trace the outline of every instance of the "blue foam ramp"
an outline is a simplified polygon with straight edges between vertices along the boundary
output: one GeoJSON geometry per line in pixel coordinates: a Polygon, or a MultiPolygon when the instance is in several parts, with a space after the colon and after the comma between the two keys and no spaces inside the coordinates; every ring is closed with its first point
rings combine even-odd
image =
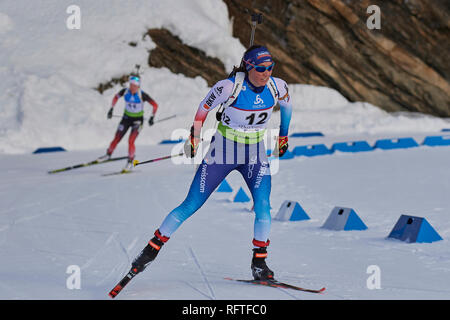
{"type": "Polygon", "coordinates": [[[353,141],[355,142],[350,142],[334,143],[331,149],[335,151],[348,152],[361,152],[372,151],[374,148],[371,146],[365,141],[353,141]]]}
{"type": "Polygon", "coordinates": [[[295,157],[293,153],[294,152],[292,152],[288,150],[287,150],[283,156],[278,158],[281,160],[286,160],[293,159],[295,157]]]}
{"type": "Polygon", "coordinates": [[[355,230],[364,230],[368,229],[367,227],[352,208],[335,207],[332,211],[322,227],[326,229],[339,231],[340,230],[348,231],[355,230]]]}
{"type": "Polygon", "coordinates": [[[42,148],[39,148],[34,151],[33,154],[45,153],[54,152],[60,152],[67,151],[64,148],[60,147],[46,147],[42,148]]]}
{"type": "Polygon", "coordinates": [[[374,147],[377,148],[385,150],[392,149],[396,149],[409,148],[416,147],[420,146],[418,144],[413,138],[407,137],[408,138],[390,139],[385,139],[377,140],[374,147]]]}
{"type": "Polygon", "coordinates": [[[185,141],[184,139],[174,140],[166,139],[168,140],[163,140],[158,144],[175,144],[185,141]]]}
{"type": "Polygon", "coordinates": [[[298,202],[294,201],[287,200],[282,203],[282,204],[277,214],[274,219],[274,220],[283,221],[294,221],[309,220],[310,218],[298,202]]]}
{"type": "Polygon", "coordinates": [[[305,156],[310,157],[322,155],[332,154],[334,151],[329,149],[323,144],[314,144],[316,145],[296,146],[292,151],[295,156],[305,156]]]}
{"type": "MultiPolygon", "coordinates": [[[[296,156],[289,150],[287,150],[285,154],[281,157],[275,157],[281,160],[286,160],[294,158],[296,156]]],[[[267,149],[266,152],[266,154],[268,157],[272,157],[272,151],[271,149],[267,149]]]]}
{"type": "Polygon", "coordinates": [[[429,243],[442,240],[442,238],[434,229],[428,222],[425,218],[406,215],[401,215],[388,237],[410,243],[418,242],[419,243],[429,243]]]}
{"type": "Polygon", "coordinates": [[[424,140],[423,145],[432,146],[449,146],[450,144],[450,135],[447,135],[443,136],[427,136],[424,140]]]}
{"type": "Polygon", "coordinates": [[[217,192],[231,192],[233,191],[231,187],[228,182],[227,182],[225,178],[219,186],[217,190],[217,192]]]}
{"type": "Polygon", "coordinates": [[[445,128],[440,131],[444,132],[450,132],[450,128],[445,128]]]}
{"type": "Polygon", "coordinates": [[[241,186],[240,188],[236,194],[233,199],[233,202],[249,202],[250,200],[250,199],[245,192],[241,186]]]}
{"type": "Polygon", "coordinates": [[[320,132],[301,132],[297,133],[294,133],[289,136],[291,137],[306,137],[321,136],[325,136],[320,132]]]}

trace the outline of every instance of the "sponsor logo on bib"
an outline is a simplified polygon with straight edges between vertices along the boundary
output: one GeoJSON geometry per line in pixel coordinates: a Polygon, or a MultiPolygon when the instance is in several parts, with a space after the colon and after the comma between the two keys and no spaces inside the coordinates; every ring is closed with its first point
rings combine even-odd
{"type": "Polygon", "coordinates": [[[256,98],[254,104],[261,104],[265,102],[261,99],[260,95],[256,95],[256,98]]]}

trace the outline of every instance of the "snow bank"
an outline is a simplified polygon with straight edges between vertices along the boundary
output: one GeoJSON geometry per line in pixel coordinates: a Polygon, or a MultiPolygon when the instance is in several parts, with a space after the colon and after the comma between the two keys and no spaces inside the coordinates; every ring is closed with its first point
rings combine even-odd
{"type": "MultiPolygon", "coordinates": [[[[36,1],[30,2],[21,0],[13,2],[1,2],[0,7],[0,77],[7,80],[0,84],[1,113],[0,118],[0,153],[18,153],[29,152],[40,146],[62,145],[69,150],[105,147],[112,139],[117,123],[113,121],[107,121],[105,116],[113,96],[120,88],[115,88],[101,95],[92,89],[98,84],[134,70],[135,64],[146,65],[149,51],[156,45],[147,37],[141,37],[148,28],[167,28],[186,43],[204,50],[207,54],[220,58],[229,70],[239,58],[244,48],[231,34],[231,27],[226,6],[222,1],[130,1],[77,1],[81,14],[81,30],[69,30],[66,26],[66,21],[69,16],[65,9],[74,3],[67,1],[36,1]],[[127,44],[132,41],[138,43],[137,47],[132,47],[127,44]]],[[[188,79],[160,70],[143,67],[143,90],[148,92],[160,105],[159,116],[168,116],[173,110],[178,114],[177,119],[164,127],[163,132],[149,129],[137,143],[153,144],[168,136],[175,127],[188,127],[186,115],[192,118],[193,110],[207,91],[206,84],[202,79],[188,79]]],[[[123,106],[119,104],[116,113],[120,113],[123,106]]]]}
{"type": "MultiPolygon", "coordinates": [[[[136,63],[142,66],[143,90],[150,94],[160,105],[158,118],[177,114],[176,118],[154,127],[143,130],[136,144],[153,144],[170,137],[174,129],[190,127],[197,106],[209,89],[202,78],[192,79],[170,73],[164,69],[147,68],[148,53],[155,45],[149,38],[142,36],[148,28],[166,28],[190,45],[205,51],[208,55],[222,59],[228,71],[238,62],[245,48],[231,33],[231,26],[226,5],[221,0],[159,1],[138,0],[129,2],[100,0],[95,2],[84,0],[76,1],[81,11],[81,29],[69,30],[65,23],[70,15],[66,11],[73,2],[52,0],[31,2],[20,0],[0,3],[0,77],[5,80],[0,83],[0,153],[28,153],[39,147],[62,146],[69,150],[80,150],[97,148],[106,148],[112,138],[119,119],[106,121],[106,115],[113,96],[121,87],[117,86],[101,94],[93,89],[100,83],[133,71],[136,63]],[[137,47],[129,46],[128,42],[137,42],[137,47]]],[[[433,131],[450,125],[448,121],[429,117],[410,118],[403,115],[394,116],[366,103],[350,103],[335,90],[302,85],[291,85],[294,113],[291,132],[297,131],[320,130],[327,134],[413,130],[433,131]]],[[[270,126],[274,128],[280,123],[276,114],[270,126]]],[[[116,114],[120,114],[123,107],[122,100],[116,107],[116,114]]],[[[207,125],[212,126],[214,117],[209,117],[207,125]]],[[[150,106],[145,110],[149,114],[150,106]]]]}

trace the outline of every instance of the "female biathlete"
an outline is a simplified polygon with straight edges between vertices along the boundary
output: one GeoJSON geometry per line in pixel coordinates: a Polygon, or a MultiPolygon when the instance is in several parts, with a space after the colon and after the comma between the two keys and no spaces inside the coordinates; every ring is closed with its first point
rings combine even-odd
{"type": "Polygon", "coordinates": [[[129,76],[129,88],[123,88],[113,98],[112,103],[107,115],[107,119],[111,119],[113,115],[113,109],[117,102],[122,97],[124,97],[125,103],[124,113],[114,136],[105,154],[96,160],[103,161],[110,159],[116,147],[129,129],[130,129],[130,133],[128,143],[128,161],[123,171],[128,171],[132,169],[135,155],[135,141],[142,128],[144,119],[144,110],[143,106],[145,102],[147,102],[152,105],[152,114],[149,119],[148,123],[151,127],[154,123],[154,117],[158,109],[158,105],[147,93],[140,89],[140,78],[137,76],[129,76]]]}
{"type": "Polygon", "coordinates": [[[274,273],[266,264],[267,251],[271,222],[270,207],[271,175],[263,139],[266,126],[271,116],[273,108],[278,102],[280,106],[281,120],[279,135],[279,155],[282,156],[288,148],[288,131],[292,110],[287,84],[281,79],[271,77],[274,65],[270,52],[264,46],[252,46],[245,52],[241,66],[234,75],[229,78],[216,83],[201,103],[198,109],[185,150],[186,155],[191,157],[195,155],[200,139],[200,131],[209,111],[220,105],[225,105],[216,133],[212,139],[209,150],[198,169],[185,200],[168,214],[147,245],[132,263],[131,272],[136,273],[143,271],[148,264],[154,260],[161,248],[186,219],[193,215],[203,204],[215,189],[233,169],[241,173],[253,197],[255,217],[254,224],[253,254],[251,265],[252,274],[255,280],[274,279],[274,273]]]}

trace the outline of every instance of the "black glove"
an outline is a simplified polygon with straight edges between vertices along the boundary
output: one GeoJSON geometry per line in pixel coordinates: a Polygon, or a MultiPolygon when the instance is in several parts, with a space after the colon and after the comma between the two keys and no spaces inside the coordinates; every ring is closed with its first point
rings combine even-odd
{"type": "Polygon", "coordinates": [[[216,119],[217,121],[221,121],[223,112],[223,109],[221,112],[220,110],[216,112],[216,119]]]}
{"type": "Polygon", "coordinates": [[[152,126],[154,123],[154,116],[152,116],[150,117],[148,122],[149,126],[152,126]]]}
{"type": "Polygon", "coordinates": [[[111,107],[107,114],[107,119],[111,119],[113,115],[113,108],[111,107]]]}

